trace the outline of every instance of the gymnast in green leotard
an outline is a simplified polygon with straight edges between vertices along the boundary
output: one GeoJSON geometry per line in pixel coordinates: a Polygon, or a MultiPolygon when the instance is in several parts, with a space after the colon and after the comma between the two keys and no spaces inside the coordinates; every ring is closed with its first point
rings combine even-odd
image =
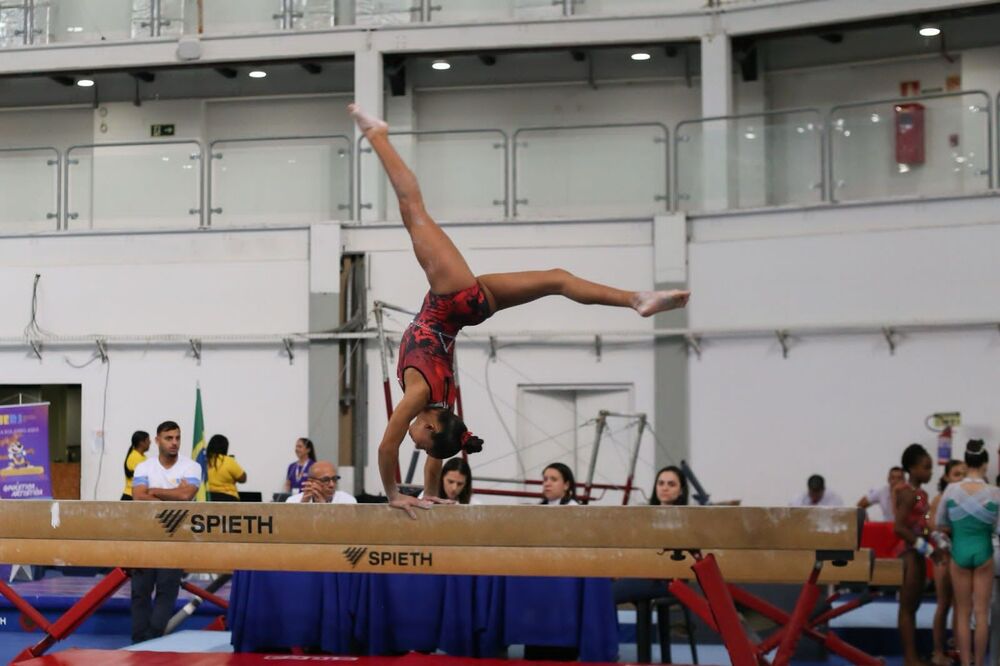
{"type": "Polygon", "coordinates": [[[951,484],[945,490],[938,508],[936,523],[939,529],[951,532],[951,561],[950,568],[955,600],[955,623],[959,652],[962,666],[985,664],[989,635],[989,615],[994,573],[992,538],[997,529],[1000,512],[1000,489],[987,484],[985,477],[989,458],[983,440],[969,440],[966,449],[967,476],[963,481],[951,484]],[[971,612],[976,615],[975,647],[973,651],[970,623],[971,612]]]}

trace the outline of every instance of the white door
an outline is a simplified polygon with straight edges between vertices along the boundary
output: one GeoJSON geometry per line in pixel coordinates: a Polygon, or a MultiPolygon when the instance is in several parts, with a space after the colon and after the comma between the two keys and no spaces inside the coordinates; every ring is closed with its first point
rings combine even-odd
{"type": "MultiPolygon", "coordinates": [[[[587,480],[596,438],[596,420],[601,410],[619,413],[631,413],[633,406],[633,386],[629,384],[607,385],[586,385],[520,385],[518,394],[517,456],[519,470],[524,479],[540,479],[545,467],[555,461],[570,466],[580,488],[587,480]]],[[[594,475],[594,482],[623,485],[627,477],[631,448],[634,443],[636,431],[634,419],[610,417],[599,445],[594,475]]],[[[613,504],[620,500],[620,495],[612,493],[609,499],[613,504]]]]}

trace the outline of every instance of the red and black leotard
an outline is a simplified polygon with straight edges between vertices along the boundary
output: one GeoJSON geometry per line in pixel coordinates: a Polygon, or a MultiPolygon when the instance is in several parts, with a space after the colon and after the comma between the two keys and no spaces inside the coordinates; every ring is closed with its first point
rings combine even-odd
{"type": "Polygon", "coordinates": [[[455,337],[463,327],[477,325],[493,314],[485,294],[478,283],[472,286],[457,292],[446,294],[427,293],[419,313],[403,334],[401,342],[397,371],[398,380],[405,391],[404,374],[406,369],[412,367],[421,373],[430,390],[429,406],[452,409],[455,401],[453,363],[455,337]]]}
{"type": "MultiPolygon", "coordinates": [[[[918,537],[927,537],[929,533],[929,503],[928,496],[925,490],[921,489],[916,489],[903,482],[896,488],[911,487],[915,495],[915,502],[910,512],[905,521],[906,526],[918,537]]],[[[897,556],[913,547],[905,542],[901,542],[896,549],[897,556]]]]}

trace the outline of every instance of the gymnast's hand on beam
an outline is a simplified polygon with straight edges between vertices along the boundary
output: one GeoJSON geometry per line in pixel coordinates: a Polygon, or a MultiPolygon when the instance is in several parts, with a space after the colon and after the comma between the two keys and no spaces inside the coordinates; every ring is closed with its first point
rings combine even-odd
{"type": "Polygon", "coordinates": [[[395,508],[404,510],[413,519],[417,519],[417,516],[413,509],[415,507],[427,510],[431,509],[436,504],[454,504],[454,501],[441,499],[436,497],[429,497],[420,499],[406,495],[400,494],[397,497],[389,501],[389,506],[395,508]]]}

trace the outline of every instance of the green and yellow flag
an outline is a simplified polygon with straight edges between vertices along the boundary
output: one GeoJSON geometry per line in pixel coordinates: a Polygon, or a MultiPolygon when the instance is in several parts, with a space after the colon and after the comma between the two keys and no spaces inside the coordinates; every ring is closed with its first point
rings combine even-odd
{"type": "Polygon", "coordinates": [[[195,499],[198,501],[206,501],[207,479],[207,457],[205,433],[200,386],[196,387],[196,402],[194,419],[192,459],[201,466],[201,484],[195,499]]]}

